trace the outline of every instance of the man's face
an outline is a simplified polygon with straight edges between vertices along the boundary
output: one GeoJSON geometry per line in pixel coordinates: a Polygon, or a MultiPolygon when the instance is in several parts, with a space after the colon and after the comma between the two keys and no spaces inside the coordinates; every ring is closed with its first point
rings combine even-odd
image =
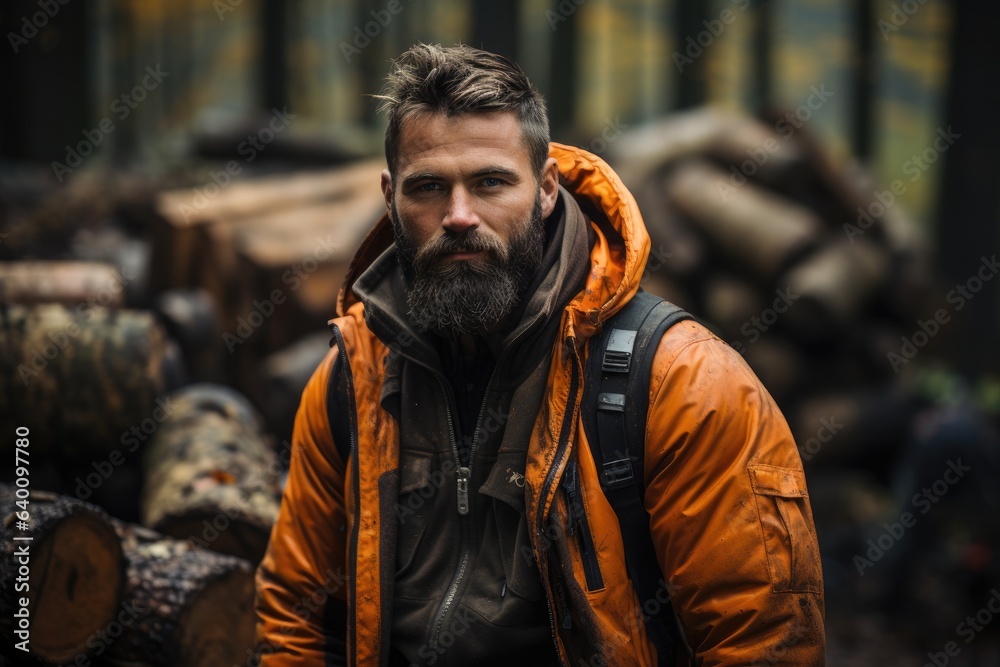
{"type": "Polygon", "coordinates": [[[534,172],[515,112],[488,112],[449,117],[439,113],[417,115],[403,122],[394,180],[386,169],[382,176],[382,187],[394,229],[398,254],[408,282],[410,318],[417,327],[451,330],[457,333],[481,333],[494,327],[516,307],[540,264],[544,234],[541,221],[552,213],[557,198],[558,176],[554,160],[548,159],[540,176],[534,172]]]}

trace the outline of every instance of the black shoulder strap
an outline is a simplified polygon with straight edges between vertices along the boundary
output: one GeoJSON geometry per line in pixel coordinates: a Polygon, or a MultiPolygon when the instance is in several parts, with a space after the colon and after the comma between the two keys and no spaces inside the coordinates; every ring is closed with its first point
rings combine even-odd
{"type": "Polygon", "coordinates": [[[679,629],[655,552],[650,531],[650,518],[643,505],[644,487],[643,472],[649,385],[653,360],[659,341],[669,327],[692,316],[675,305],[641,290],[590,341],[585,376],[584,406],[597,408],[585,410],[584,425],[604,491],[618,518],[624,545],[627,569],[642,607],[648,633],[657,647],[660,665],[675,665],[679,650],[687,652],[687,645],[679,629]]]}
{"type": "MultiPolygon", "coordinates": [[[[345,376],[342,371],[344,352],[340,349],[333,363],[330,373],[327,389],[327,412],[333,440],[342,461],[346,466],[350,453],[350,418],[343,418],[350,409],[347,393],[348,389],[345,376]]],[[[330,344],[331,348],[336,342],[336,338],[332,338],[330,344]]]]}

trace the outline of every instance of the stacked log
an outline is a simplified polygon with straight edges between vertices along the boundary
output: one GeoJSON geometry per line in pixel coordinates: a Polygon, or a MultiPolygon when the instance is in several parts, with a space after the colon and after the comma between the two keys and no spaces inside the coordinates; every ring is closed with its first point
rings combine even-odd
{"type": "Polygon", "coordinates": [[[42,303],[57,303],[69,307],[87,304],[119,309],[125,305],[125,289],[130,277],[109,264],[98,262],[58,261],[20,261],[0,263],[0,303],[30,305],[42,303]]]}
{"type": "Polygon", "coordinates": [[[157,431],[145,454],[146,484],[143,491],[141,510],[143,524],[159,532],[257,563],[262,556],[279,508],[280,490],[278,484],[281,468],[269,439],[264,436],[261,420],[256,411],[244,397],[227,387],[203,384],[189,386],[169,397],[170,416],[157,431]]]}
{"type": "Polygon", "coordinates": [[[98,507],[70,498],[40,491],[27,492],[25,488],[0,483],[0,526],[2,567],[0,571],[0,631],[8,648],[29,638],[24,645],[36,659],[49,664],[71,663],[76,656],[90,653],[94,636],[110,622],[118,610],[125,578],[125,560],[120,542],[109,517],[98,507]],[[14,614],[23,608],[27,610],[26,625],[30,635],[16,636],[15,631],[22,628],[14,614]],[[26,606],[21,604],[23,597],[29,602],[26,606]]]}
{"type": "MultiPolygon", "coordinates": [[[[636,198],[650,234],[652,249],[643,286],[690,310],[745,357],[787,414],[801,446],[823,428],[815,406],[853,406],[873,395],[893,395],[900,380],[886,355],[900,346],[900,337],[911,333],[935,296],[926,247],[898,207],[872,206],[875,187],[858,172],[837,168],[807,128],[765,122],[719,110],[694,110],[624,134],[612,145],[609,160],[636,198]]],[[[861,455],[870,437],[860,429],[845,429],[836,439],[844,454],[861,455]]],[[[902,401],[895,425],[913,416],[912,401],[902,401]]],[[[814,460],[845,461],[845,457],[826,453],[814,460]]]]}
{"type": "Polygon", "coordinates": [[[127,310],[112,310],[83,303],[72,309],[58,304],[0,306],[0,346],[5,358],[0,386],[0,402],[5,408],[0,417],[0,431],[8,433],[18,426],[28,427],[33,435],[33,452],[40,458],[52,453],[85,461],[96,455],[106,455],[130,428],[149,417],[166,388],[167,346],[163,330],[151,313],[127,310]]]}
{"type": "Polygon", "coordinates": [[[76,664],[125,664],[151,666],[240,664],[253,646],[253,566],[247,561],[208,550],[112,518],[93,505],[45,491],[18,493],[18,487],[0,484],[0,505],[3,567],[0,573],[0,632],[9,648],[23,639],[17,635],[19,609],[26,609],[27,640],[22,644],[38,662],[49,665],[76,664]]]}
{"type": "Polygon", "coordinates": [[[254,388],[257,361],[309,334],[333,313],[341,281],[358,243],[386,208],[379,186],[383,160],[371,160],[325,171],[229,183],[225,188],[212,183],[202,187],[168,191],[157,195],[148,207],[130,208],[126,213],[148,227],[153,238],[150,280],[155,291],[205,288],[218,309],[221,333],[215,344],[226,363],[225,371],[230,382],[248,389],[251,399],[261,402],[254,388]]]}
{"type": "Polygon", "coordinates": [[[253,567],[247,561],[200,548],[187,541],[171,539],[145,528],[116,522],[116,526],[128,561],[123,607],[130,615],[122,624],[122,633],[109,647],[109,658],[115,664],[138,664],[162,667],[178,665],[209,666],[242,664],[253,646],[255,619],[253,608],[253,567]]]}

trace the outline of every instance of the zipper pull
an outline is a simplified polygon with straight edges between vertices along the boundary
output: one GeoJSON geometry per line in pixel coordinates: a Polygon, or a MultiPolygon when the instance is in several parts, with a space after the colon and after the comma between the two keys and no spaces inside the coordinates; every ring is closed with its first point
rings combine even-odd
{"type": "Polygon", "coordinates": [[[459,514],[463,516],[469,514],[469,502],[468,485],[471,472],[470,468],[463,466],[458,468],[457,479],[457,502],[459,514]]]}

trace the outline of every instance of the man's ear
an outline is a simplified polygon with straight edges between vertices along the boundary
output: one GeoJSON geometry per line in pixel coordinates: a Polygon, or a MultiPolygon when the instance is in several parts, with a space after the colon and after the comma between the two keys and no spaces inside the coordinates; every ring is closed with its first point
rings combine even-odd
{"type": "Polygon", "coordinates": [[[550,157],[546,161],[542,169],[539,181],[540,196],[542,212],[542,218],[546,219],[552,214],[558,197],[559,175],[556,159],[550,157]]]}
{"type": "Polygon", "coordinates": [[[381,188],[387,207],[387,211],[391,212],[392,208],[393,189],[392,182],[392,178],[389,169],[384,169],[381,173],[381,188]]]}

